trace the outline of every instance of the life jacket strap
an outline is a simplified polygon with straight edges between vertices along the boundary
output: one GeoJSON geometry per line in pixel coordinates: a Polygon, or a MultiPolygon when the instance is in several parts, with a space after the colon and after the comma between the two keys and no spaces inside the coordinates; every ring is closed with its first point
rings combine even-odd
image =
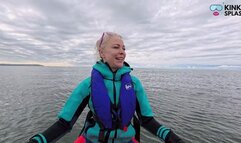
{"type": "Polygon", "coordinates": [[[84,126],[81,130],[79,134],[80,137],[84,131],[85,132],[89,127],[89,124],[87,127],[87,122],[91,120],[90,119],[94,116],[93,115],[91,111],[90,110],[87,114],[85,121],[84,126]]]}
{"type": "Polygon", "coordinates": [[[100,143],[104,143],[105,141],[105,130],[101,129],[100,128],[98,140],[100,143]]]}
{"type": "MultiPolygon", "coordinates": [[[[89,129],[87,128],[93,127],[94,123],[93,125],[86,125],[88,124],[87,122],[91,120],[94,121],[99,124],[100,128],[100,130],[98,140],[101,143],[107,143],[109,138],[110,132],[115,129],[105,129],[103,125],[97,120],[96,116],[93,115],[92,111],[89,111],[86,117],[86,119],[84,125],[84,126],[81,131],[79,135],[80,136],[85,132],[89,129]],[[106,131],[106,135],[105,133],[106,131]]],[[[133,125],[136,132],[135,138],[139,143],[140,141],[140,122],[138,118],[134,114],[133,121],[133,125]]],[[[122,129],[125,131],[127,131],[128,126],[126,126],[122,129]]]]}
{"type": "Polygon", "coordinates": [[[96,124],[97,122],[100,127],[100,129],[105,130],[106,129],[103,124],[97,116],[93,114],[93,118],[95,122],[96,120],[96,124]]]}
{"type": "Polygon", "coordinates": [[[119,108],[116,109],[114,108],[111,109],[112,121],[113,125],[113,129],[121,129],[121,109],[119,108]]]}
{"type": "Polygon", "coordinates": [[[98,141],[101,143],[108,143],[109,135],[110,135],[110,131],[114,129],[108,129],[104,127],[103,123],[101,123],[101,122],[98,118],[97,116],[92,113],[93,118],[100,127],[99,136],[98,137],[98,141]],[[106,135],[105,133],[106,131],[106,135]]]}

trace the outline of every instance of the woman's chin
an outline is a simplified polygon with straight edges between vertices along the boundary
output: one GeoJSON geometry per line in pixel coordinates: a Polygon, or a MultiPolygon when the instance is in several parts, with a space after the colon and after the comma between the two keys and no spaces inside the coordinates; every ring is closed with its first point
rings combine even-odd
{"type": "Polygon", "coordinates": [[[123,67],[124,63],[122,62],[119,63],[118,64],[117,62],[116,67],[120,68],[123,67]]]}

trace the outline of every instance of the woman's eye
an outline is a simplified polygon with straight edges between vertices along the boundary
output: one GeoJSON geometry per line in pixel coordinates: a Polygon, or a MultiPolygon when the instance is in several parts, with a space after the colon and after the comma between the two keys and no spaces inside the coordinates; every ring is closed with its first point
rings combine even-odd
{"type": "Polygon", "coordinates": [[[111,47],[114,49],[121,49],[125,51],[127,49],[123,46],[124,47],[116,46],[111,47]]]}

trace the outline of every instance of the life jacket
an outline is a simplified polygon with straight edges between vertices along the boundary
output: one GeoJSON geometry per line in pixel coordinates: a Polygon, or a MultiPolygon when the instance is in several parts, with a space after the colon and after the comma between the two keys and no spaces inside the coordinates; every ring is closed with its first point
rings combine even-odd
{"type": "Polygon", "coordinates": [[[134,115],[136,108],[136,98],[135,93],[130,74],[128,73],[123,74],[121,78],[121,86],[120,91],[119,102],[117,106],[111,103],[106,86],[105,87],[104,79],[101,73],[95,69],[93,69],[91,75],[91,99],[92,101],[95,114],[94,115],[95,119],[101,128],[99,136],[99,140],[103,140],[104,135],[104,131],[109,131],[116,129],[121,129],[125,131],[126,131],[134,115]]]}

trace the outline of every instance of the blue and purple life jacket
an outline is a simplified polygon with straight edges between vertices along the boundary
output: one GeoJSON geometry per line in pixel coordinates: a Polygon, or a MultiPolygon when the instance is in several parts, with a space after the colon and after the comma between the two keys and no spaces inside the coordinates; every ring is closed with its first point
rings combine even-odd
{"type": "Polygon", "coordinates": [[[95,69],[93,69],[91,75],[91,98],[93,103],[93,107],[95,112],[95,116],[101,128],[108,129],[112,130],[117,128],[125,130],[128,126],[130,124],[131,120],[134,116],[134,115],[136,108],[136,98],[134,88],[132,82],[131,76],[130,76],[129,72],[122,75],[121,80],[121,84],[119,100],[119,104],[116,106],[112,104],[108,94],[107,88],[106,88],[103,77],[100,72],[95,69]]]}

